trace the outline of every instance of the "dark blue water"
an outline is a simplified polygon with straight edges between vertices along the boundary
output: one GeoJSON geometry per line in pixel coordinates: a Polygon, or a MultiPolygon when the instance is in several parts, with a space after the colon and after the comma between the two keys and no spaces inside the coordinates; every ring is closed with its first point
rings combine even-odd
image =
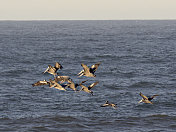
{"type": "Polygon", "coordinates": [[[149,132],[161,131],[165,132],[176,131],[176,21],[22,21],[0,21],[0,80],[0,131],[11,131],[15,132],[30,131],[63,131],[115,131],[135,132],[151,131],[149,132]],[[88,85],[95,81],[99,81],[99,84],[92,89],[94,96],[84,92],[76,93],[72,90],[62,91],[46,86],[32,87],[32,84],[40,80],[45,80],[53,79],[53,76],[48,74],[42,74],[49,64],[54,66],[55,62],[61,63],[64,68],[59,71],[60,75],[66,75],[71,77],[74,81],[78,83],[84,80],[88,80],[85,85],[88,85]],[[87,64],[89,67],[97,62],[102,62],[96,73],[96,78],[78,77],[76,74],[82,70],[81,63],[87,64]],[[140,92],[148,96],[155,94],[160,94],[153,101],[154,104],[137,104],[141,98],[139,95],[140,92]],[[116,109],[100,107],[107,100],[117,104],[118,108],[116,109]]]}

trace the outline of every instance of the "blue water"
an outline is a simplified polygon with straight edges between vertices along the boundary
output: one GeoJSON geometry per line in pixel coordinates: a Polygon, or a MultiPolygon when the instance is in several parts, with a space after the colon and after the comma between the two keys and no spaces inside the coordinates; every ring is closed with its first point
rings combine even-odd
{"type": "Polygon", "coordinates": [[[144,132],[148,131],[153,132],[157,131],[170,132],[176,132],[176,35],[176,21],[0,21],[0,76],[0,131],[11,131],[15,132],[24,131],[63,131],[107,131],[144,132]],[[32,87],[32,84],[40,80],[45,80],[53,79],[53,76],[49,74],[42,74],[49,64],[54,66],[55,62],[61,63],[64,69],[57,71],[61,75],[70,76],[74,81],[78,83],[84,80],[89,80],[84,84],[87,86],[96,81],[100,82],[92,89],[94,95],[83,92],[76,93],[72,90],[62,91],[46,86],[32,87]],[[82,69],[81,62],[90,66],[100,61],[101,64],[96,72],[96,78],[78,77],[77,75],[82,69]],[[158,94],[160,95],[153,99],[153,104],[138,103],[141,98],[139,94],[141,92],[147,96],[158,94]],[[113,109],[110,107],[100,107],[107,100],[118,105],[118,109],[113,109]]]}

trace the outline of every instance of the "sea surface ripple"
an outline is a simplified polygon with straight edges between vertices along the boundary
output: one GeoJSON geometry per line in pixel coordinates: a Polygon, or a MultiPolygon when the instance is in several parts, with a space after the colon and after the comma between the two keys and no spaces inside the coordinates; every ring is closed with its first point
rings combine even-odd
{"type": "Polygon", "coordinates": [[[158,132],[160,131],[175,132],[176,128],[176,34],[176,21],[0,21],[0,76],[0,131],[11,131],[15,132],[30,131],[54,131],[102,131],[100,132],[115,131],[136,132],[143,131],[158,132]],[[64,68],[58,71],[60,75],[68,75],[77,83],[87,79],[86,85],[90,84],[95,81],[100,81],[93,89],[94,95],[92,96],[84,92],[76,93],[71,90],[66,91],[62,91],[46,86],[32,87],[32,84],[40,80],[48,80],[54,76],[42,73],[46,69],[49,64],[53,66],[55,62],[61,63],[64,68]],[[96,72],[96,78],[78,77],[77,75],[82,69],[81,62],[90,66],[100,61],[101,64],[96,72]],[[141,98],[139,95],[140,92],[148,96],[159,94],[153,101],[154,105],[148,104],[137,104],[141,98]],[[100,107],[107,100],[116,104],[119,107],[116,109],[100,107]]]}

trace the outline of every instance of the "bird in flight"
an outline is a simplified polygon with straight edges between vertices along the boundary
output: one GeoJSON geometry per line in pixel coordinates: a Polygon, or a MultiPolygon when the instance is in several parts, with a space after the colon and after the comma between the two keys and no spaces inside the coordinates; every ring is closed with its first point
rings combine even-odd
{"type": "Polygon", "coordinates": [[[93,91],[91,91],[92,88],[100,82],[98,81],[97,81],[93,83],[87,87],[82,84],[83,83],[86,81],[82,81],[84,82],[80,83],[81,88],[82,87],[80,91],[85,91],[83,92],[91,93],[93,96],[93,91]]]}
{"type": "Polygon", "coordinates": [[[157,96],[160,96],[158,95],[157,94],[150,97],[149,98],[144,95],[140,92],[140,94],[139,95],[143,98],[137,103],[141,103],[141,102],[153,104],[151,101],[151,100],[157,96]]]}
{"type": "Polygon", "coordinates": [[[54,75],[55,76],[59,74],[57,73],[56,73],[58,69],[62,69],[63,68],[61,64],[57,62],[56,62],[54,67],[50,65],[48,65],[48,67],[43,73],[49,72],[47,73],[54,75]]]}
{"type": "Polygon", "coordinates": [[[100,106],[103,107],[108,107],[109,106],[115,109],[117,108],[117,105],[109,102],[110,101],[106,101],[106,103],[100,106]]]}
{"type": "Polygon", "coordinates": [[[76,75],[80,76],[84,76],[91,77],[96,77],[95,73],[94,75],[95,72],[98,68],[101,63],[99,62],[95,64],[90,67],[90,68],[86,65],[82,63],[81,65],[83,68],[83,70],[76,75]]]}

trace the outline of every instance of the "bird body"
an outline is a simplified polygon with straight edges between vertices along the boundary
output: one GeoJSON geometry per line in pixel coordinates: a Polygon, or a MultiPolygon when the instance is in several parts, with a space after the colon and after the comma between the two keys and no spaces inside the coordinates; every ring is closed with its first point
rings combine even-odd
{"type": "Polygon", "coordinates": [[[106,101],[106,103],[100,106],[103,107],[108,107],[109,106],[115,109],[117,108],[117,105],[112,103],[109,103],[109,101],[106,101]]]}

